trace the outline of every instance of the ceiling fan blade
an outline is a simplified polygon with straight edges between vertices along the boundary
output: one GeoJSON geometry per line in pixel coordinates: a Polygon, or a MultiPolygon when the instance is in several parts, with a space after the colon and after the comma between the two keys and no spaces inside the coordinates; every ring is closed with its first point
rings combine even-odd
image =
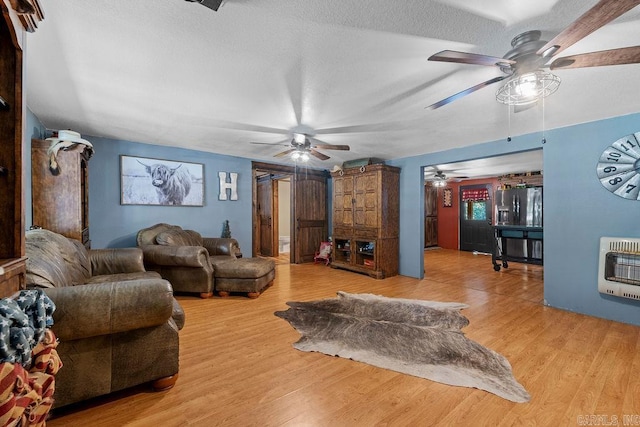
{"type": "Polygon", "coordinates": [[[251,141],[250,143],[252,144],[259,145],[267,145],[274,146],[278,145],[289,146],[292,144],[286,142],[290,141],[287,139],[272,143],[260,142],[251,141]]]}
{"type": "Polygon", "coordinates": [[[297,150],[296,148],[291,148],[293,149],[286,150],[277,154],[274,155],[274,157],[283,157],[297,150]]]}
{"type": "Polygon", "coordinates": [[[347,145],[329,144],[316,138],[308,136],[306,141],[309,143],[308,147],[311,148],[323,149],[334,150],[338,150],[349,151],[350,147],[347,145]]]}
{"type": "Polygon", "coordinates": [[[538,50],[536,54],[546,57],[550,57],[559,53],[606,24],[632,9],[640,4],[640,0],[600,0],[597,4],[576,20],[550,41],[538,50]]]}
{"type": "Polygon", "coordinates": [[[431,109],[436,109],[452,102],[460,98],[476,91],[497,82],[501,81],[505,79],[510,76],[500,76],[491,79],[457,93],[451,96],[433,104],[424,108],[431,109]]]}
{"type": "Polygon", "coordinates": [[[330,157],[323,154],[313,149],[311,149],[309,150],[309,154],[310,154],[317,158],[321,160],[326,160],[330,158],[330,157]]]}
{"type": "Polygon", "coordinates": [[[550,66],[551,70],[557,69],[576,68],[603,66],[640,63],[640,46],[628,47],[588,53],[575,55],[559,58],[552,62],[550,66]]]}
{"type": "Polygon", "coordinates": [[[175,120],[181,120],[185,125],[194,126],[202,128],[217,128],[253,132],[266,133],[284,135],[290,135],[290,130],[250,124],[246,123],[242,123],[224,120],[212,119],[206,119],[206,122],[199,121],[194,122],[192,117],[182,115],[175,120]]]}
{"type": "Polygon", "coordinates": [[[478,54],[448,50],[444,50],[429,57],[428,61],[434,61],[460,63],[476,65],[491,66],[508,66],[517,62],[515,61],[502,58],[479,54],[478,54]]]}
{"type": "Polygon", "coordinates": [[[320,144],[316,144],[312,146],[311,147],[311,148],[328,150],[336,150],[349,151],[350,147],[347,145],[340,145],[320,144]]]}

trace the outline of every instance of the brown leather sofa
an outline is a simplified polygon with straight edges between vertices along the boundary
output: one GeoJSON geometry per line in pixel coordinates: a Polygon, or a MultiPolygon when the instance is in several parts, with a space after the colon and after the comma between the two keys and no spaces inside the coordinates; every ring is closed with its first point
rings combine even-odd
{"type": "Polygon", "coordinates": [[[138,248],[87,250],[80,242],[43,229],[26,231],[27,288],[42,288],[55,304],[53,331],[59,340],[57,349],[63,364],[56,376],[56,390],[54,396],[54,407],[58,407],[148,382],[157,390],[171,388],[177,378],[179,367],[179,331],[184,324],[184,312],[173,296],[171,284],[154,272],[144,270],[142,251],[138,248]]]}
{"type": "Polygon", "coordinates": [[[208,298],[213,295],[214,287],[214,266],[219,263],[242,257],[238,242],[232,238],[213,238],[203,237],[196,231],[183,229],[179,226],[160,223],[141,230],[137,234],[137,244],[143,251],[145,269],[157,272],[163,277],[170,281],[175,292],[199,293],[202,298],[208,298]]]}

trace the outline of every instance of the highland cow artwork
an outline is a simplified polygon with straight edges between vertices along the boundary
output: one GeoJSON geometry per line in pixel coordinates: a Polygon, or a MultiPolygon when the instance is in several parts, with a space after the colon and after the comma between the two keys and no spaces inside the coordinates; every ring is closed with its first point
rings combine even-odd
{"type": "Polygon", "coordinates": [[[121,205],[151,205],[174,206],[204,206],[204,181],[203,164],[127,156],[121,155],[121,205]]]}

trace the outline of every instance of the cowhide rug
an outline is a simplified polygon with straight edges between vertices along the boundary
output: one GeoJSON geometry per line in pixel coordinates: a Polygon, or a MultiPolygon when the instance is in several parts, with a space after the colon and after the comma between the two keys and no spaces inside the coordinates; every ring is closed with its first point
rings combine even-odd
{"type": "Polygon", "coordinates": [[[338,292],[337,298],[305,302],[288,302],[289,309],[274,314],[288,321],[302,336],[293,346],[300,351],[314,351],[341,357],[451,385],[477,388],[487,391],[514,402],[529,402],[529,393],[514,379],[509,362],[501,355],[465,337],[461,329],[470,323],[459,311],[469,306],[459,303],[448,303],[392,298],[369,294],[353,294],[338,292]]]}

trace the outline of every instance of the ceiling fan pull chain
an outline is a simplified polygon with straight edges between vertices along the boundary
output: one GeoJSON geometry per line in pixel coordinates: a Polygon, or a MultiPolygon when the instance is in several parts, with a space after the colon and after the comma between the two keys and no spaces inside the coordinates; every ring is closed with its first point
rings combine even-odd
{"type": "Polygon", "coordinates": [[[546,129],[545,124],[545,97],[542,97],[542,140],[542,144],[546,144],[545,129],[546,129]]]}
{"type": "Polygon", "coordinates": [[[511,133],[511,122],[510,118],[511,116],[511,112],[512,106],[508,105],[507,107],[508,117],[508,131],[507,142],[511,142],[512,139],[510,135],[511,133]]]}

